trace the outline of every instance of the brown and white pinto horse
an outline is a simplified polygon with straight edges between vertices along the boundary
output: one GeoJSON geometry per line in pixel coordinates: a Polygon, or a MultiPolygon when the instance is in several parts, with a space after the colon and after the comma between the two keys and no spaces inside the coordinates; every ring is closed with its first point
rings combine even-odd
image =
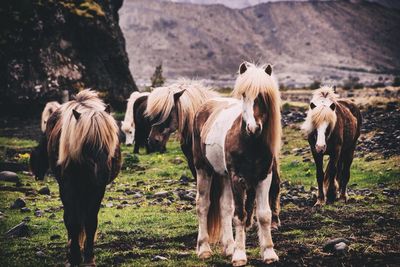
{"type": "Polygon", "coordinates": [[[180,139],[181,148],[188,162],[189,168],[195,178],[196,174],[193,163],[192,146],[192,137],[193,119],[198,108],[207,100],[218,95],[217,94],[197,81],[183,80],[167,87],[160,87],[153,90],[149,96],[147,103],[146,114],[150,119],[151,125],[151,129],[148,142],[151,148],[155,150],[159,150],[166,146],[170,134],[178,130],[180,139]]]}
{"type": "Polygon", "coordinates": [[[353,159],[357,140],[360,135],[360,131],[362,120],[361,113],[355,104],[347,100],[339,100],[332,87],[322,87],[314,92],[306,119],[301,128],[308,134],[308,139],[317,170],[316,174],[318,185],[318,198],[315,205],[321,205],[325,203],[332,203],[336,200],[338,187],[339,185],[340,198],[347,201],[347,186],[350,176],[350,169],[353,159]],[[329,163],[324,174],[323,168],[323,155],[329,155],[329,163]]]}
{"type": "Polygon", "coordinates": [[[48,120],[52,113],[60,107],[60,104],[56,101],[51,101],[46,104],[41,116],[41,129],[43,133],[46,131],[46,125],[48,120]]]}
{"type": "MultiPolygon", "coordinates": [[[[101,202],[105,192],[106,185],[116,177],[120,169],[121,158],[118,136],[118,127],[105,104],[100,100],[95,92],[88,90],[84,90],[77,95],[75,100],[67,102],[54,112],[48,120],[45,135],[36,149],[37,153],[33,153],[32,157],[38,157],[32,162],[36,164],[42,160],[47,160],[47,168],[49,163],[59,185],[60,195],[64,208],[64,223],[68,231],[69,249],[67,256],[69,265],[78,266],[81,262],[81,248],[84,253],[84,264],[95,266],[93,250],[94,241],[98,223],[98,214],[101,202]]],[[[38,168],[31,166],[33,172],[38,168]]]]}
{"type": "Polygon", "coordinates": [[[271,233],[272,214],[270,204],[277,220],[279,209],[279,187],[278,158],[281,145],[281,116],[280,112],[281,102],[277,82],[272,74],[272,69],[270,65],[261,67],[245,62],[240,65],[239,72],[233,93],[234,98],[221,98],[209,100],[200,108],[195,117],[193,133],[193,146],[194,162],[197,174],[197,212],[199,223],[199,230],[197,244],[197,255],[203,259],[211,256],[211,249],[209,244],[221,240],[226,255],[232,255],[232,263],[235,267],[247,264],[247,258],[245,248],[245,229],[252,225],[253,211],[255,205],[259,231],[258,231],[262,260],[267,264],[279,260],[273,248],[271,233]],[[233,242],[232,222],[233,216],[237,236],[233,242]],[[272,185],[275,190],[270,190],[272,185]]]}

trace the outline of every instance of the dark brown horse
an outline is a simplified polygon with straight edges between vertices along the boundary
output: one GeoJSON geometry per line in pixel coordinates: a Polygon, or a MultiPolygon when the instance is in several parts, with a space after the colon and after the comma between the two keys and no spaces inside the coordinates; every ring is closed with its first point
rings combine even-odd
{"type": "Polygon", "coordinates": [[[60,196],[64,207],[64,221],[68,234],[68,264],[77,266],[82,262],[81,249],[83,249],[83,260],[85,264],[95,266],[93,250],[95,235],[97,229],[99,208],[105,192],[106,185],[112,181],[119,173],[121,160],[118,137],[118,127],[104,104],[93,91],[85,90],[77,95],[75,100],[65,103],[51,115],[47,123],[45,135],[32,155],[33,159],[31,168],[35,175],[41,177],[36,171],[46,165],[50,164],[51,169],[55,176],[59,185],[60,196]]]}
{"type": "Polygon", "coordinates": [[[347,185],[350,178],[350,169],[353,159],[358,137],[360,136],[360,131],[362,120],[361,113],[354,103],[346,100],[339,100],[332,87],[322,87],[314,92],[310,105],[306,120],[301,128],[308,134],[308,139],[315,163],[317,171],[316,173],[318,185],[318,198],[315,205],[321,205],[325,203],[332,203],[336,200],[338,188],[340,192],[340,198],[347,202],[347,185]],[[329,163],[324,174],[323,168],[323,155],[329,155],[329,163]]]}
{"type": "Polygon", "coordinates": [[[270,65],[261,67],[246,62],[241,64],[233,93],[234,98],[224,98],[212,99],[204,103],[197,112],[194,120],[193,133],[193,147],[194,163],[197,174],[197,212],[199,224],[199,230],[197,244],[197,255],[203,259],[211,256],[211,249],[209,243],[221,240],[225,255],[232,255],[232,265],[241,266],[247,263],[245,235],[246,227],[251,226],[254,206],[256,208],[262,261],[267,264],[279,260],[273,248],[271,233],[273,214],[278,218],[279,206],[279,184],[278,161],[281,139],[280,95],[277,83],[272,74],[272,69],[270,65]],[[232,227],[232,216],[235,226],[236,234],[234,243],[232,227]]]}

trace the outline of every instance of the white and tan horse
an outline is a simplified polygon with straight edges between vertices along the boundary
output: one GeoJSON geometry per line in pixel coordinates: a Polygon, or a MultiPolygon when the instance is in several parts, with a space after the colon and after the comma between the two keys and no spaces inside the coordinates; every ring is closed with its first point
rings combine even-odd
{"type": "Polygon", "coordinates": [[[260,67],[250,63],[244,62],[240,66],[232,98],[221,98],[211,99],[201,106],[195,117],[193,129],[193,146],[194,162],[197,173],[197,211],[199,226],[197,245],[198,256],[203,259],[211,256],[211,249],[209,244],[221,240],[225,255],[232,255],[232,263],[235,267],[247,264],[247,259],[245,247],[245,234],[246,226],[251,226],[254,206],[256,207],[262,261],[269,264],[279,259],[273,248],[273,243],[271,235],[272,217],[270,202],[272,200],[275,211],[279,210],[279,190],[278,159],[281,143],[281,132],[280,95],[277,82],[272,73],[271,65],[260,67]],[[234,218],[236,237],[233,241],[232,218],[234,218]],[[273,194],[277,194],[272,197],[270,189],[272,184],[275,188],[273,194]]]}
{"type": "Polygon", "coordinates": [[[47,122],[51,114],[61,106],[57,101],[52,101],[47,103],[42,113],[41,120],[41,129],[43,133],[47,130],[46,129],[47,122]]]}
{"type": "Polygon", "coordinates": [[[134,141],[135,134],[135,130],[134,109],[134,104],[137,99],[142,96],[147,96],[151,93],[145,92],[133,92],[127,101],[127,108],[125,114],[124,120],[123,120],[121,125],[121,129],[124,133],[126,138],[125,143],[127,145],[132,145],[134,141]]]}

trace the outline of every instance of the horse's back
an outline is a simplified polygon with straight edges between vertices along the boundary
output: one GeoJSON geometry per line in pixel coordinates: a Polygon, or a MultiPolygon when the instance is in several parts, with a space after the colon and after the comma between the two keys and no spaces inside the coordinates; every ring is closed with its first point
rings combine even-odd
{"type": "Polygon", "coordinates": [[[348,109],[352,115],[356,118],[357,122],[357,126],[358,136],[360,131],[362,122],[362,117],[360,109],[358,107],[353,101],[341,99],[341,100],[338,101],[340,104],[348,109]]]}

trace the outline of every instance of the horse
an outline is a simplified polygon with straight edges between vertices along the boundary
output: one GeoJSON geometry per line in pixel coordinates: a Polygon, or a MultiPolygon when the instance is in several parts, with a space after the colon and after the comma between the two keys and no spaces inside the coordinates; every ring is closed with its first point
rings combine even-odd
{"type": "Polygon", "coordinates": [[[46,125],[48,120],[52,113],[60,107],[60,104],[56,101],[51,101],[46,104],[41,116],[41,129],[43,133],[46,131],[46,125]]]}
{"type": "Polygon", "coordinates": [[[355,104],[350,101],[338,98],[332,87],[324,86],[313,93],[306,119],[301,128],[308,136],[308,140],[316,167],[316,175],[318,186],[318,197],[315,206],[332,203],[336,200],[338,187],[340,192],[340,199],[347,201],[347,187],[350,177],[350,168],[352,163],[357,142],[360,135],[360,130],[362,122],[361,114],[359,109],[355,104]],[[323,155],[329,155],[329,161],[324,174],[323,165],[323,155]]]}
{"type": "Polygon", "coordinates": [[[281,103],[279,88],[270,65],[259,66],[244,61],[239,67],[239,71],[232,94],[233,98],[220,98],[210,99],[201,106],[195,115],[193,130],[193,147],[194,163],[197,174],[197,187],[196,208],[199,225],[197,244],[197,254],[200,259],[210,258],[212,252],[209,244],[221,241],[224,255],[232,256],[232,266],[241,266],[247,264],[247,258],[245,248],[245,235],[246,227],[252,226],[253,212],[255,206],[259,230],[258,234],[263,262],[268,264],[280,260],[273,247],[271,232],[273,218],[277,221],[279,212],[279,179],[278,160],[281,143],[281,115],[280,111],[281,103]],[[235,224],[236,238],[234,243],[232,227],[232,217],[235,224]]]}
{"type": "Polygon", "coordinates": [[[136,127],[135,135],[134,138],[135,142],[134,149],[134,153],[139,153],[140,147],[145,147],[147,154],[152,153],[158,151],[162,153],[166,152],[166,148],[165,143],[163,146],[155,147],[150,146],[148,142],[148,138],[150,133],[151,127],[150,119],[145,115],[148,99],[148,95],[143,95],[136,100],[133,107],[134,120],[136,127]]]}
{"type": "Polygon", "coordinates": [[[115,179],[119,172],[121,165],[121,155],[118,137],[118,128],[114,119],[109,113],[109,109],[94,91],[84,90],[76,95],[75,99],[64,104],[51,115],[47,123],[46,132],[37,149],[41,152],[31,156],[38,157],[34,162],[48,159],[47,164],[53,172],[59,185],[60,196],[64,209],[64,221],[68,234],[68,240],[67,265],[77,266],[82,262],[81,249],[83,249],[83,264],[95,266],[95,260],[93,251],[94,241],[98,223],[98,214],[101,202],[104,196],[106,185],[115,179]]]}
{"type": "Polygon", "coordinates": [[[135,134],[135,124],[133,107],[135,102],[139,97],[149,95],[149,93],[147,92],[133,92],[127,101],[127,108],[126,110],[124,119],[121,124],[121,130],[124,132],[125,136],[125,144],[128,145],[132,145],[134,140],[135,134]]]}
{"type": "Polygon", "coordinates": [[[196,177],[196,172],[193,164],[192,145],[192,129],[194,116],[197,109],[208,99],[218,96],[218,94],[205,86],[200,82],[191,80],[181,80],[167,87],[159,87],[153,90],[148,99],[145,114],[150,119],[151,125],[151,130],[149,136],[149,145],[154,149],[159,149],[166,145],[170,134],[178,130],[179,134],[181,148],[188,162],[189,167],[194,177],[196,177]]]}

